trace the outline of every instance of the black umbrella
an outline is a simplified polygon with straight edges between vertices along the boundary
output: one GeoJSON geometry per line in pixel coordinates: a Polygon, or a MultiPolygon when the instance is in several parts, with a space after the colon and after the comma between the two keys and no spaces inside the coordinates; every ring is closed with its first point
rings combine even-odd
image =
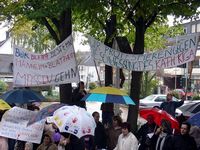
{"type": "Polygon", "coordinates": [[[7,102],[8,103],[18,103],[20,104],[27,103],[40,101],[45,99],[45,97],[37,92],[33,90],[29,89],[14,89],[9,91],[8,91],[0,96],[0,98],[7,102]]]}

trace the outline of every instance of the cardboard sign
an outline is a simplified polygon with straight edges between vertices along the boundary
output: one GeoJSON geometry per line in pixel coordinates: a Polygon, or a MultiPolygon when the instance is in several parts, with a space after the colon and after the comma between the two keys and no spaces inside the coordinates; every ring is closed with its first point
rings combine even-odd
{"type": "Polygon", "coordinates": [[[29,126],[27,126],[27,124],[30,118],[38,112],[36,112],[32,111],[17,107],[13,107],[13,108],[5,112],[0,123],[0,136],[14,139],[23,141],[27,141],[33,143],[40,143],[41,141],[45,121],[43,120],[35,123],[29,126]]]}

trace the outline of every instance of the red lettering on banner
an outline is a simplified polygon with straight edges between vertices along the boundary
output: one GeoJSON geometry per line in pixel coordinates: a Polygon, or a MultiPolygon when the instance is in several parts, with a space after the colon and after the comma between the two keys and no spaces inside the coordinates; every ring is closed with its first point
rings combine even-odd
{"type": "Polygon", "coordinates": [[[178,54],[178,64],[182,64],[184,61],[184,54],[182,53],[180,54],[178,54]]]}

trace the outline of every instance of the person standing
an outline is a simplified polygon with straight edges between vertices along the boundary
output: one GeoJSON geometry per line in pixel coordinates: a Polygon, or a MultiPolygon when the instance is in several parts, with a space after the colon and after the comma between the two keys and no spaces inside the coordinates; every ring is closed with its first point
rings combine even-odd
{"type": "Polygon", "coordinates": [[[153,134],[155,132],[156,126],[155,122],[154,121],[154,117],[152,115],[148,115],[147,118],[147,123],[146,123],[143,125],[141,127],[138,131],[137,133],[137,137],[140,143],[139,150],[146,150],[150,149],[151,144],[150,141],[150,137],[147,135],[151,133],[153,134]]]}
{"type": "Polygon", "coordinates": [[[122,133],[121,124],[122,126],[122,118],[119,116],[113,116],[112,122],[112,126],[106,129],[107,139],[107,148],[108,150],[112,150],[116,147],[119,135],[122,133]]]}
{"type": "Polygon", "coordinates": [[[103,125],[110,126],[112,125],[112,118],[114,115],[114,104],[112,103],[102,103],[101,106],[100,110],[101,108],[102,111],[102,121],[103,125]]]}
{"type": "Polygon", "coordinates": [[[52,134],[50,132],[46,132],[44,135],[42,144],[36,149],[39,150],[58,150],[57,146],[53,143],[52,134]]]}
{"type": "Polygon", "coordinates": [[[85,101],[81,101],[81,100],[87,93],[85,89],[85,86],[83,81],[80,81],[77,88],[73,91],[72,96],[72,102],[73,104],[86,109],[86,105],[85,101]]]}
{"type": "Polygon", "coordinates": [[[184,121],[181,125],[180,132],[180,134],[176,136],[174,136],[172,144],[172,148],[173,146],[172,150],[197,150],[197,146],[195,141],[193,137],[189,135],[191,125],[189,123],[185,122],[184,121]]]}
{"type": "Polygon", "coordinates": [[[198,150],[200,150],[200,127],[199,127],[195,125],[196,126],[191,126],[189,134],[191,135],[189,136],[192,136],[196,142],[198,150]]]}
{"type": "Polygon", "coordinates": [[[130,128],[130,124],[126,122],[125,122],[123,123],[122,124],[122,132],[119,137],[118,140],[116,147],[115,146],[114,150],[138,150],[138,141],[136,137],[135,137],[133,133],[131,133],[130,128]]]}
{"type": "Polygon", "coordinates": [[[172,135],[172,131],[171,124],[168,120],[162,119],[161,122],[161,124],[159,128],[157,128],[156,132],[154,134],[151,139],[151,148],[149,149],[154,150],[171,150],[172,135]]]}
{"type": "Polygon", "coordinates": [[[103,125],[99,120],[100,116],[98,112],[93,112],[92,116],[93,116],[96,123],[96,125],[94,137],[94,148],[97,149],[105,149],[106,147],[106,136],[105,129],[103,125]]]}
{"type": "Polygon", "coordinates": [[[184,103],[185,97],[183,96],[181,100],[182,101],[172,101],[173,97],[174,96],[170,93],[168,93],[166,99],[166,101],[162,103],[161,102],[160,109],[164,110],[168,113],[174,117],[175,117],[175,112],[176,108],[177,108],[183,105],[184,103]]]}

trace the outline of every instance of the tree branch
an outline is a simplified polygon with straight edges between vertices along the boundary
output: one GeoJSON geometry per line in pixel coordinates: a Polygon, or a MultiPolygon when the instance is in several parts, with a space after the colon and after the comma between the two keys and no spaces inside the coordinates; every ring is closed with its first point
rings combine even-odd
{"type": "Polygon", "coordinates": [[[51,18],[51,20],[56,27],[58,30],[59,28],[59,21],[55,18],[51,18]]]}
{"type": "Polygon", "coordinates": [[[58,45],[60,43],[60,41],[56,33],[51,26],[45,17],[43,17],[41,18],[44,24],[47,28],[51,35],[55,40],[58,45]]]}
{"type": "Polygon", "coordinates": [[[136,23],[134,19],[133,18],[133,12],[130,11],[127,16],[127,18],[131,23],[133,26],[136,26],[136,23]]]}
{"type": "Polygon", "coordinates": [[[151,81],[156,75],[156,73],[154,73],[148,81],[148,82],[152,82],[151,81]]]}
{"type": "Polygon", "coordinates": [[[145,29],[147,29],[155,20],[158,14],[158,12],[154,12],[153,14],[148,21],[145,22],[145,29]]]}

